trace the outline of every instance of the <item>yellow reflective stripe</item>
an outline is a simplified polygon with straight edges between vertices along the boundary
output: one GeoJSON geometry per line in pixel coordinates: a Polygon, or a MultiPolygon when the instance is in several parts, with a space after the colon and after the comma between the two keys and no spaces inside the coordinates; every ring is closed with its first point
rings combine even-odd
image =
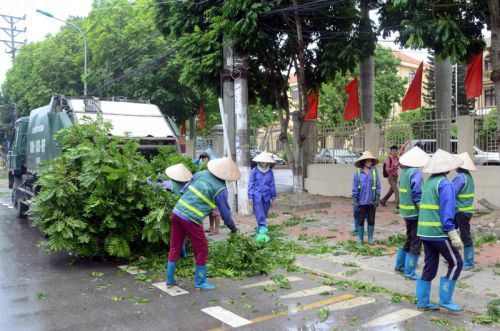
{"type": "Polygon", "coordinates": [[[474,210],[474,207],[472,206],[468,207],[460,207],[459,206],[458,211],[467,211],[474,210]]]}
{"type": "Polygon", "coordinates": [[[461,198],[472,198],[476,195],[473,193],[469,194],[459,194],[458,197],[461,198]]]}
{"type": "Polygon", "coordinates": [[[442,223],[440,222],[431,222],[419,221],[418,224],[418,226],[442,226],[442,223]]]}
{"type": "Polygon", "coordinates": [[[185,207],[194,213],[201,217],[202,217],[206,216],[200,211],[187,203],[181,199],[177,200],[185,207]]]}
{"type": "Polygon", "coordinates": [[[403,188],[401,188],[398,190],[402,193],[408,193],[408,190],[403,188]]]}
{"type": "Polygon", "coordinates": [[[415,206],[411,205],[401,205],[400,203],[399,208],[401,209],[410,210],[414,210],[416,209],[415,206]]]}
{"type": "Polygon", "coordinates": [[[423,204],[421,204],[420,207],[422,209],[439,210],[439,205],[423,204]]]}
{"type": "Polygon", "coordinates": [[[187,187],[189,189],[212,208],[216,208],[216,205],[201,193],[201,192],[191,185],[187,187]]]}

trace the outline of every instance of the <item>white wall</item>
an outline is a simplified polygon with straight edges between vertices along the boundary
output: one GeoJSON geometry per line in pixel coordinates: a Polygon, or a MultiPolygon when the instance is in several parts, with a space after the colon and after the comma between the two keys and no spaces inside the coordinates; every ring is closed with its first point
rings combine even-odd
{"type": "MultiPolygon", "coordinates": [[[[313,164],[308,166],[308,176],[305,180],[305,188],[309,193],[327,196],[336,196],[351,197],[352,183],[355,167],[351,164],[347,165],[339,164],[313,164]]],[[[483,198],[494,204],[500,206],[500,166],[478,166],[478,171],[472,173],[475,181],[475,202],[483,198]]],[[[387,179],[382,177],[382,169],[380,164],[378,167],[382,187],[381,198],[387,193],[389,186],[387,179]]],[[[455,175],[453,171],[447,176],[451,181],[455,175]]],[[[394,200],[393,195],[389,201],[394,200]]]]}

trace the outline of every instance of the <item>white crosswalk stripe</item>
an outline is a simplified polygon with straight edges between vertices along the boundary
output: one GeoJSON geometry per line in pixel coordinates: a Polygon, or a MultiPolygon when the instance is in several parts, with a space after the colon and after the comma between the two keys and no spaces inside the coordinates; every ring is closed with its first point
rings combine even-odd
{"type": "Polygon", "coordinates": [[[360,297],[356,297],[345,301],[332,304],[327,307],[331,311],[336,311],[354,308],[360,306],[372,303],[376,301],[374,298],[362,296],[360,297]]]}
{"type": "Polygon", "coordinates": [[[225,309],[219,306],[213,306],[215,307],[210,307],[202,309],[203,312],[213,317],[234,328],[250,324],[252,324],[252,322],[225,309]]]}
{"type": "Polygon", "coordinates": [[[297,298],[315,295],[326,292],[330,292],[338,290],[334,287],[330,286],[320,286],[318,287],[312,288],[295,292],[280,296],[281,299],[286,299],[297,298]]]}
{"type": "MultiPolygon", "coordinates": [[[[256,283],[246,285],[239,287],[243,289],[246,288],[250,288],[264,286],[275,284],[275,282],[271,280],[267,281],[264,281],[256,283]]],[[[284,277],[290,282],[292,282],[304,280],[302,278],[294,276],[290,276],[288,277],[284,277]]]]}
{"type": "Polygon", "coordinates": [[[173,286],[169,288],[168,289],[165,283],[166,282],[161,282],[157,283],[154,283],[153,286],[172,296],[177,296],[182,295],[190,293],[189,292],[177,286],[173,286]]]}
{"type": "Polygon", "coordinates": [[[377,318],[361,326],[366,328],[371,327],[377,327],[389,325],[407,320],[415,317],[423,313],[419,311],[414,309],[403,309],[396,311],[377,318]]]}

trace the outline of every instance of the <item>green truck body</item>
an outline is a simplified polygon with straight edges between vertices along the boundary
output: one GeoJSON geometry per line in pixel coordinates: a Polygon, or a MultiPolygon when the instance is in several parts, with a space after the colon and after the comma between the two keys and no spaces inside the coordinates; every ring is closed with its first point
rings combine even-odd
{"type": "Polygon", "coordinates": [[[178,132],[174,123],[169,119],[164,117],[158,107],[149,103],[127,102],[121,99],[115,100],[101,100],[91,97],[70,98],[62,96],[53,96],[49,105],[32,110],[29,115],[16,120],[13,143],[8,155],[9,162],[9,186],[12,190],[12,200],[18,217],[23,217],[28,208],[28,201],[39,189],[36,183],[36,173],[41,163],[53,160],[60,152],[55,136],[60,130],[72,125],[77,125],[84,116],[94,118],[100,113],[104,119],[110,121],[113,125],[110,135],[139,139],[140,149],[148,153],[153,153],[162,145],[172,145],[179,149],[178,132]]]}

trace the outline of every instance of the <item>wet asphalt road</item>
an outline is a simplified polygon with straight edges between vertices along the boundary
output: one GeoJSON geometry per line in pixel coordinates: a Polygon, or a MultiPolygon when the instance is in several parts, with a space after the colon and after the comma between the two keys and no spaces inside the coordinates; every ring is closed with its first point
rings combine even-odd
{"type": "MultiPolygon", "coordinates": [[[[38,230],[32,227],[29,219],[17,220],[10,205],[10,197],[0,196],[0,330],[210,330],[219,328],[230,329],[229,325],[203,312],[204,308],[219,306],[254,323],[239,328],[246,330],[450,330],[430,321],[432,315],[427,313],[399,322],[377,327],[361,327],[366,323],[402,309],[414,310],[414,305],[407,302],[391,303],[391,298],[372,293],[365,294],[374,302],[360,307],[348,307],[330,313],[324,322],[320,321],[318,310],[329,303],[344,302],[351,297],[358,298],[363,295],[350,288],[338,288],[328,293],[319,293],[287,299],[280,296],[303,290],[312,289],[323,285],[323,278],[307,274],[293,274],[302,279],[291,283],[292,289],[276,288],[276,292],[267,292],[261,287],[241,288],[246,285],[268,280],[270,276],[258,276],[239,281],[223,279],[210,279],[218,288],[212,291],[196,292],[192,280],[179,280],[179,285],[190,293],[173,297],[119,269],[117,261],[84,261],[64,253],[48,254],[36,244],[41,238],[38,230]],[[93,277],[92,272],[104,273],[102,277],[93,277]],[[149,303],[140,304],[147,298],[149,303]]],[[[446,319],[453,325],[471,328],[469,315],[452,316],[442,313],[431,314],[446,319]]]]}

